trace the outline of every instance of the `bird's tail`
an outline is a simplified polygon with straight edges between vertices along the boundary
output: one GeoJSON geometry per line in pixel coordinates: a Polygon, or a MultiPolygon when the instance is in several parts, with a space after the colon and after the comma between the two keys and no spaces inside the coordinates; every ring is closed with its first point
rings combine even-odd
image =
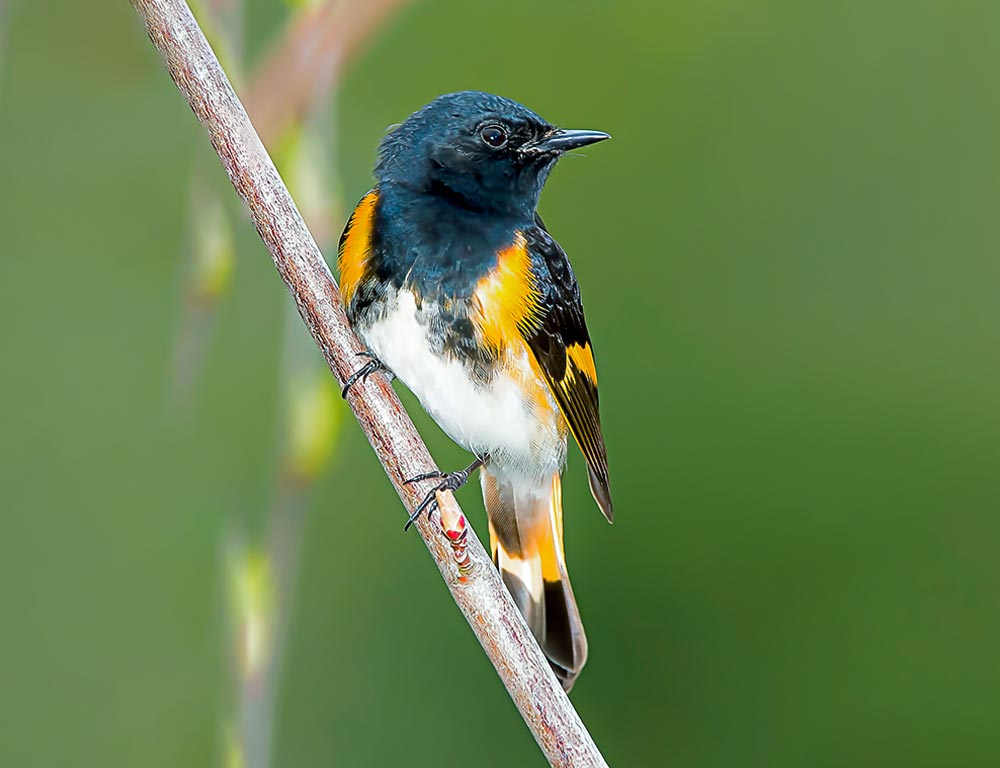
{"type": "Polygon", "coordinates": [[[488,513],[492,556],[511,595],[565,690],[569,691],[587,658],[587,641],[567,573],[564,554],[560,474],[556,472],[544,487],[523,490],[486,466],[481,475],[485,505],[488,513]]]}

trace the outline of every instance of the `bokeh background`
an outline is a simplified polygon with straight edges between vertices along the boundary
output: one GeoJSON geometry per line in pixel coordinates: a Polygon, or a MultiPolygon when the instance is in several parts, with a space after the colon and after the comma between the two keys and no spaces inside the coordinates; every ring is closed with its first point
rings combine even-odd
{"type": "MultiPolygon", "coordinates": [[[[569,566],[590,637],[591,657],[572,698],[612,766],[992,766],[1000,764],[1000,213],[1000,4],[979,1],[673,2],[530,0],[490,3],[425,0],[399,10],[349,65],[336,104],[334,196],[351,203],[368,189],[375,146],[384,130],[439,93],[471,87],[508,94],[562,125],[607,130],[615,139],[561,165],[548,184],[540,210],[577,268],[597,355],[618,520],[609,528],[590,499],[579,453],[571,454],[565,490],[569,566]]],[[[192,178],[198,168],[224,192],[221,170],[202,154],[206,138],[166,75],[128,3],[21,2],[7,9],[0,68],[0,758],[2,766],[213,766],[231,761],[240,672],[230,592],[255,555],[265,557],[275,498],[281,494],[283,361],[289,300],[249,223],[232,207],[234,266],[205,323],[202,355],[185,405],[171,395],[177,328],[185,323],[192,178]]],[[[332,454],[321,458],[301,499],[297,587],[282,607],[288,626],[274,714],[273,765],[543,765],[541,756],[414,534],[402,534],[403,511],[352,417],[327,409],[332,454]]],[[[254,61],[280,33],[290,9],[275,0],[245,3],[245,60],[254,61]]],[[[467,460],[415,406],[409,410],[444,468],[467,460]]],[[[486,529],[477,488],[459,494],[480,533],[486,529]]]]}

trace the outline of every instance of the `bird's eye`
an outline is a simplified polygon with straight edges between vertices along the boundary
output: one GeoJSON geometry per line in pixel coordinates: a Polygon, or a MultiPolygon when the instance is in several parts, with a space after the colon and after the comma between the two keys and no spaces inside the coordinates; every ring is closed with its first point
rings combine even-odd
{"type": "Polygon", "coordinates": [[[482,139],[486,144],[495,149],[499,149],[505,146],[508,140],[508,136],[507,132],[502,126],[496,125],[490,125],[483,128],[480,134],[482,139]]]}

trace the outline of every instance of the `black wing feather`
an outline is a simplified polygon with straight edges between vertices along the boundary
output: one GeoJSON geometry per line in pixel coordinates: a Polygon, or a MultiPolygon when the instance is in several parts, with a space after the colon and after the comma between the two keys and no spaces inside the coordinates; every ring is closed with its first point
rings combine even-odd
{"type": "Polygon", "coordinates": [[[578,284],[564,251],[545,229],[540,218],[536,217],[537,226],[523,232],[525,237],[542,309],[541,318],[529,331],[526,340],[541,368],[549,386],[587,462],[592,493],[609,521],[613,519],[613,507],[610,495],[606,448],[601,430],[597,382],[566,352],[573,347],[580,347],[579,355],[593,357],[578,284]]]}

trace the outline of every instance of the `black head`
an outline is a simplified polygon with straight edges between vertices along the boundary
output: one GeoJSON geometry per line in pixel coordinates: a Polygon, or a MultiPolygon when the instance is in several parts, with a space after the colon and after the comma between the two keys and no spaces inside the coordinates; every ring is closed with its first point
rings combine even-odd
{"type": "Polygon", "coordinates": [[[609,138],[607,133],[558,129],[522,105],[505,98],[474,90],[441,96],[412,115],[381,141],[375,173],[379,185],[403,187],[425,194],[439,195],[469,209],[524,215],[533,213],[548,174],[564,152],[609,138]]]}

